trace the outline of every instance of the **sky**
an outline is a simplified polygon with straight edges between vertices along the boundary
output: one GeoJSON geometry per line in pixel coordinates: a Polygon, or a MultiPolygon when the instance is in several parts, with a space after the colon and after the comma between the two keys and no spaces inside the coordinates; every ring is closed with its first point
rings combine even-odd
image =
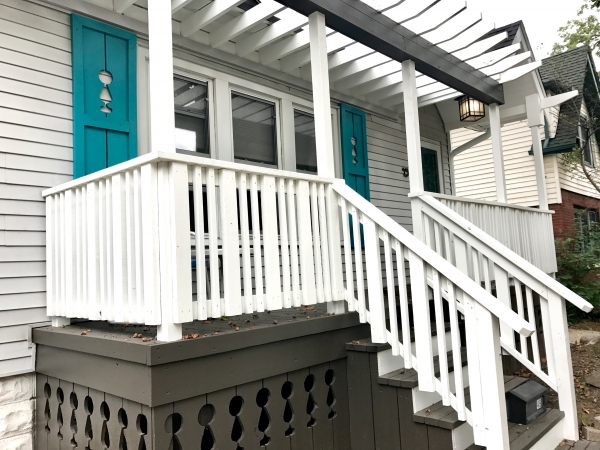
{"type": "MultiPolygon", "coordinates": [[[[560,41],[557,31],[559,27],[566,25],[567,21],[576,18],[579,7],[583,4],[583,0],[467,0],[468,7],[482,12],[484,19],[492,20],[498,28],[499,27],[519,20],[523,20],[536,60],[542,59],[549,56],[554,43],[560,41]]],[[[596,64],[600,62],[596,59],[596,64]]]]}

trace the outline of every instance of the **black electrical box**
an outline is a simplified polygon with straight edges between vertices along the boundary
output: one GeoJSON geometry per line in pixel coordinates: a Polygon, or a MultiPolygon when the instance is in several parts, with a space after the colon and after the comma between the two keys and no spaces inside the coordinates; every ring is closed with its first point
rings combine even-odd
{"type": "Polygon", "coordinates": [[[513,423],[522,424],[530,424],[546,412],[547,399],[546,395],[547,389],[534,381],[530,380],[506,393],[506,398],[508,414],[508,421],[513,423]]]}

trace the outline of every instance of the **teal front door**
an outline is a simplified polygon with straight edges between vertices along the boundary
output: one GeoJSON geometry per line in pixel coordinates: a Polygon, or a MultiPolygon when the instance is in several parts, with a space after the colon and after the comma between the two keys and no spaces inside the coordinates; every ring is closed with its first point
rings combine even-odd
{"type": "Polygon", "coordinates": [[[71,15],[72,35],[73,107],[73,150],[74,178],[80,177],[128,160],[137,156],[136,37],[133,33],[76,15],[71,15]]]}
{"type": "Polygon", "coordinates": [[[366,116],[365,112],[349,105],[341,104],[340,108],[341,118],[341,149],[343,168],[343,174],[346,184],[368,200],[370,199],[366,126],[366,116]]]}

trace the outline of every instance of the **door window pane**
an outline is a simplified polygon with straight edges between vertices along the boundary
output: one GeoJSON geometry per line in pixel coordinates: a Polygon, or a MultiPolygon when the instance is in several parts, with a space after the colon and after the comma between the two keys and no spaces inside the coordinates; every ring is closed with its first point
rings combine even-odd
{"type": "Polygon", "coordinates": [[[438,156],[436,151],[424,148],[422,148],[422,157],[423,179],[425,192],[441,193],[440,184],[440,175],[438,161],[438,156]]]}
{"type": "Polygon", "coordinates": [[[316,142],[315,135],[315,125],[314,116],[298,111],[294,111],[295,138],[296,158],[296,170],[307,171],[317,173],[317,168],[316,142]]]}
{"type": "Polygon", "coordinates": [[[175,133],[176,149],[207,154],[209,153],[208,110],[208,87],[206,83],[190,81],[174,77],[175,129],[175,133]]]}
{"type": "Polygon", "coordinates": [[[272,165],[277,165],[277,158],[276,109],[274,103],[254,98],[234,92],[232,96],[233,135],[234,143],[234,155],[236,159],[257,162],[272,165]]]}

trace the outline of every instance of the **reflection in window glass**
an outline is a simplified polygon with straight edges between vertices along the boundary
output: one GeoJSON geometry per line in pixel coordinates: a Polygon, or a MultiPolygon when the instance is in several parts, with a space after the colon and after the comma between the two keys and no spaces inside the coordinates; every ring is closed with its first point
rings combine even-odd
{"type": "Polygon", "coordinates": [[[314,116],[298,111],[294,111],[295,140],[296,154],[296,170],[313,172],[317,173],[316,139],[315,138],[315,125],[314,116]]]}
{"type": "Polygon", "coordinates": [[[277,166],[277,157],[276,144],[277,140],[276,127],[276,111],[275,104],[267,101],[257,99],[234,92],[232,96],[233,135],[234,141],[234,155],[236,159],[258,162],[277,166]]]}
{"type": "Polygon", "coordinates": [[[208,87],[206,83],[185,80],[178,78],[174,78],[175,128],[175,133],[176,149],[207,154],[209,153],[208,110],[208,87]]]}

